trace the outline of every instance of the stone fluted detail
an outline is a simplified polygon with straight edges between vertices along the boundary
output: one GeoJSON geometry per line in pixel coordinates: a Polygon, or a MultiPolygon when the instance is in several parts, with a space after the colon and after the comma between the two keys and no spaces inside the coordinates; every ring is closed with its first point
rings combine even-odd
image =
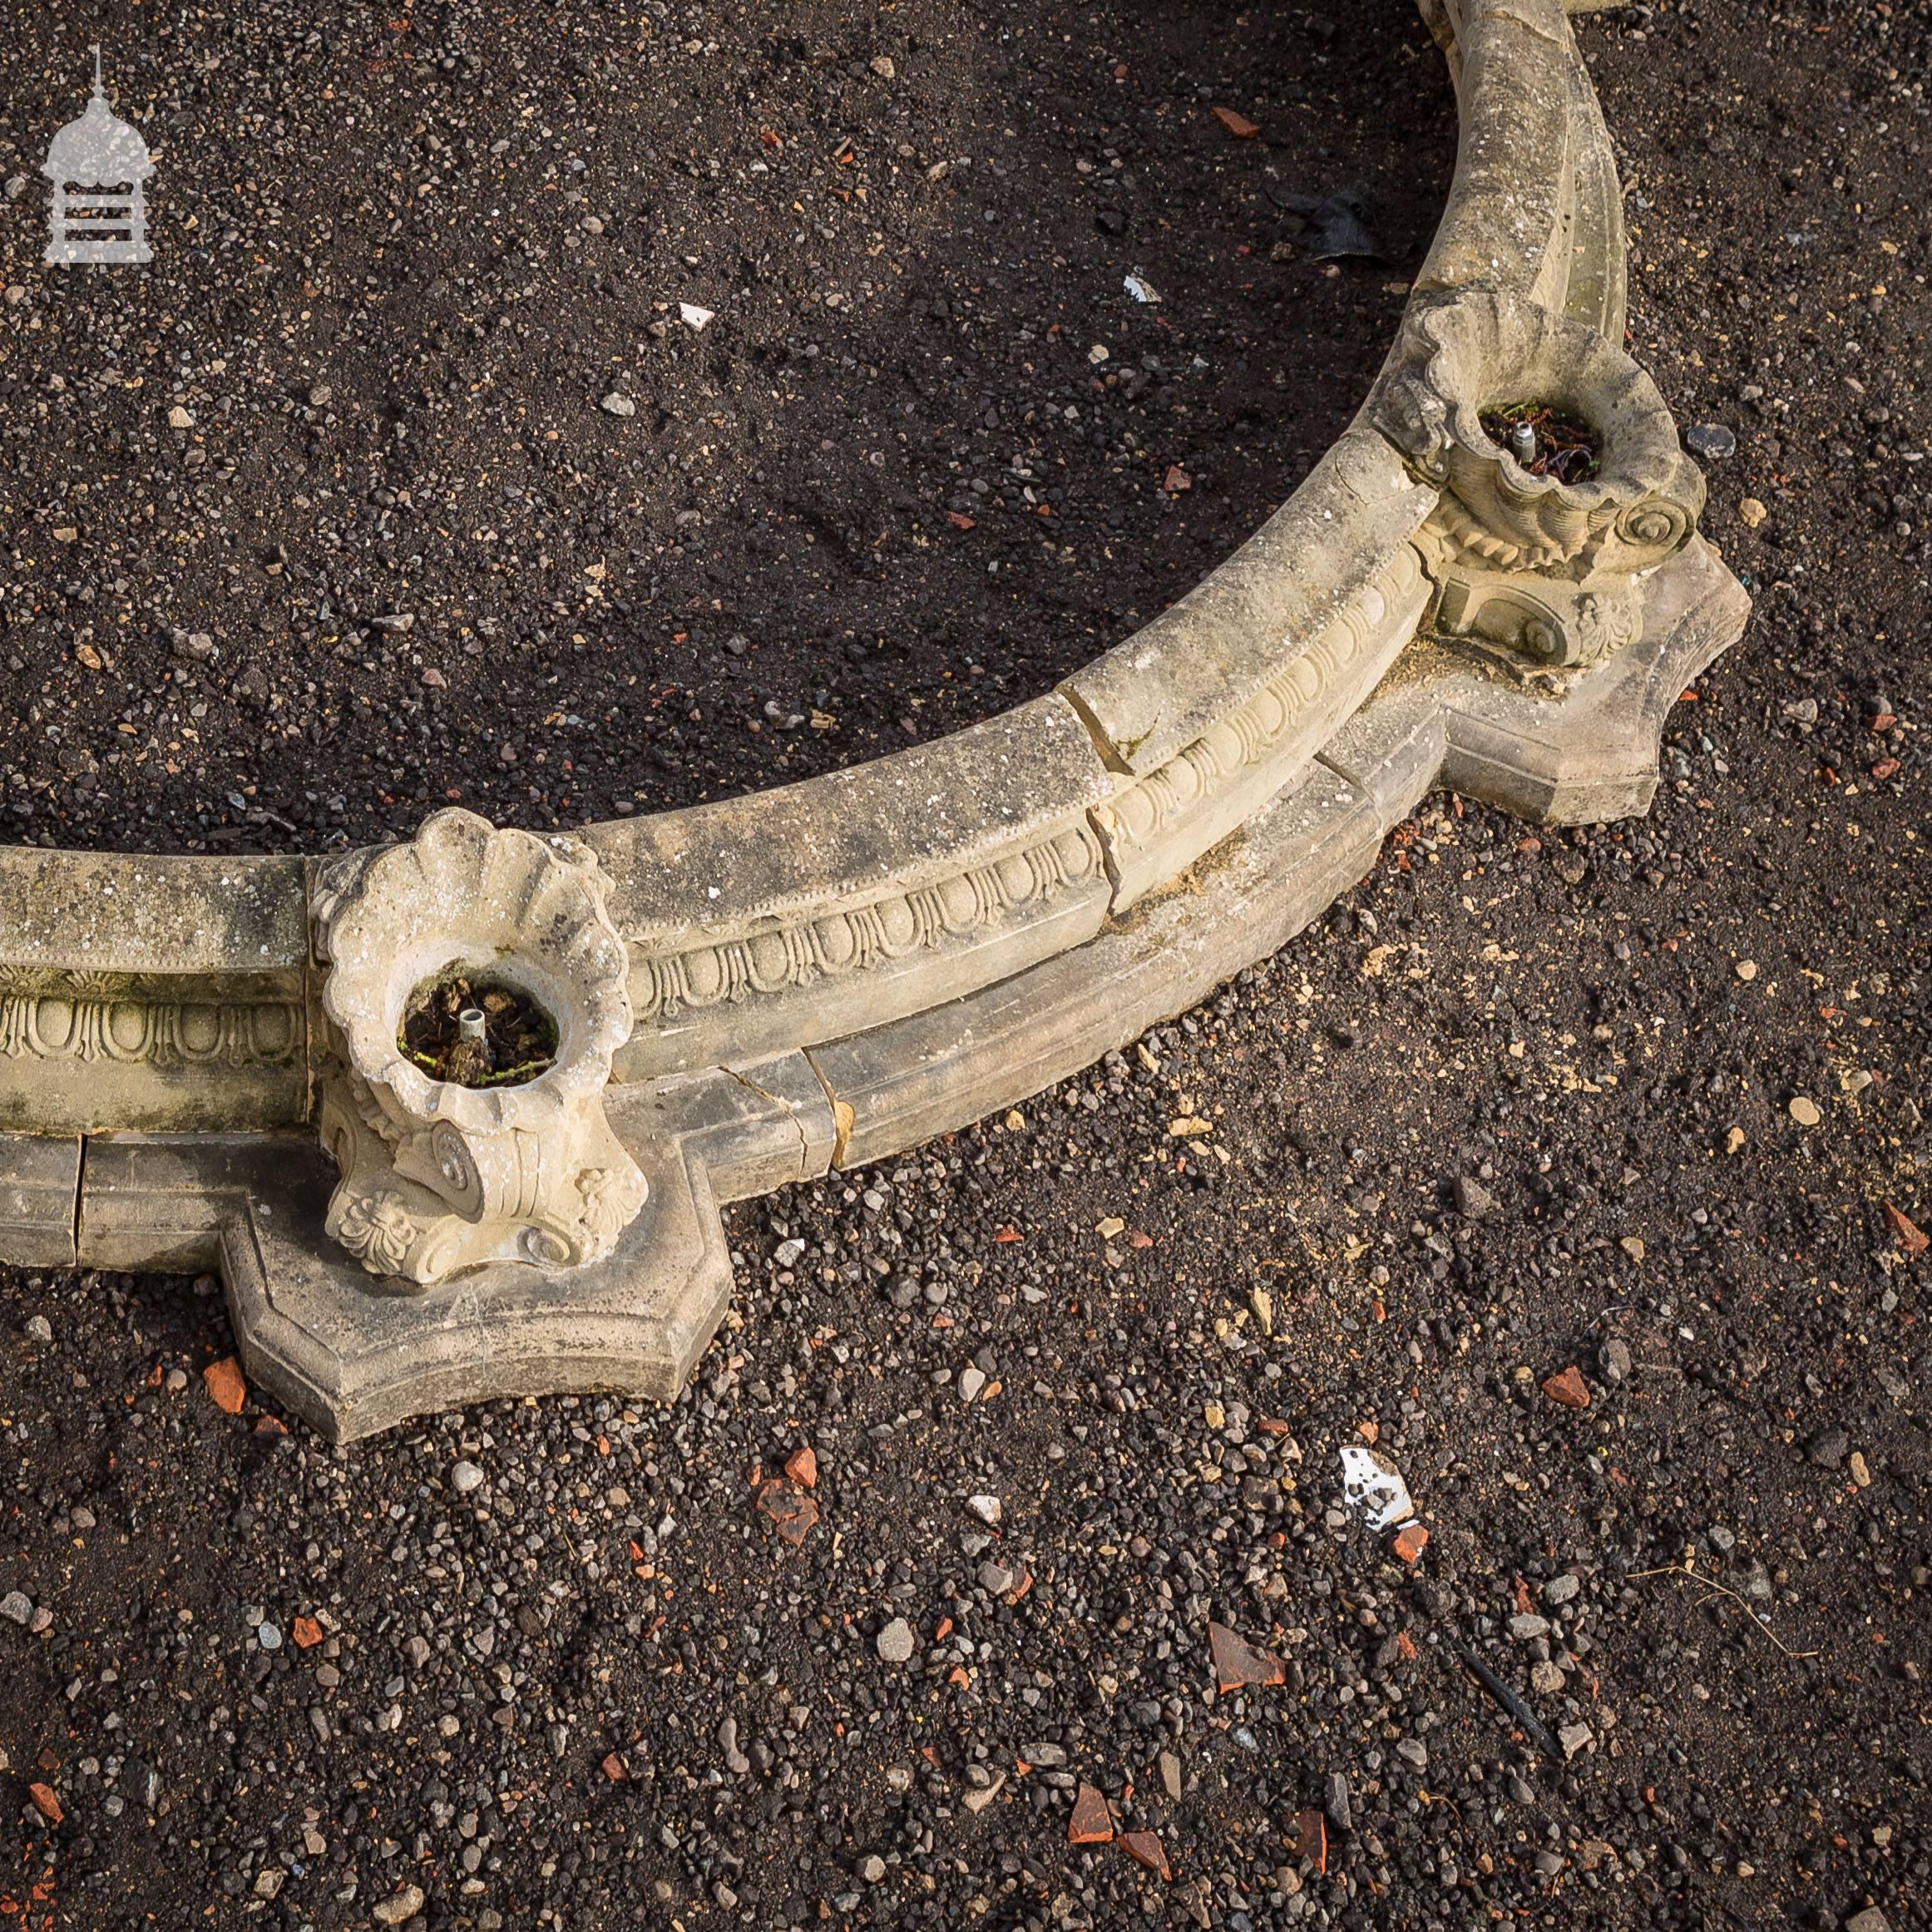
{"type": "Polygon", "coordinates": [[[495,829],[473,813],[450,810],[434,814],[410,843],[347,857],[320,872],[313,897],[317,951],[329,968],[320,991],[333,1051],[323,1071],[322,1135],[342,1174],[328,1212],[328,1233],[373,1272],[426,1287],[488,1261],[521,1260],[551,1268],[580,1265],[605,1253],[644,1203],[643,1174],[610,1131],[601,1104],[614,1054],[632,1031],[626,951],[605,908],[605,882],[589,848],[573,840],[495,829]],[[406,1002],[418,986],[456,971],[487,974],[534,999],[557,1023],[555,1062],[526,1084],[476,1087],[432,1078],[404,1054],[398,1038],[406,1002]]]}

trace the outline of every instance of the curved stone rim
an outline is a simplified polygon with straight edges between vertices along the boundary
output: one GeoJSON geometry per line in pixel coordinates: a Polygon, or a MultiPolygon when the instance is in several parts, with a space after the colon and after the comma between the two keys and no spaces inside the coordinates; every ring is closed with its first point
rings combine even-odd
{"type": "MultiPolygon", "coordinates": [[[[1693,527],[1702,476],[1680,544],[1632,544],[1607,575],[1592,551],[1556,582],[1470,547],[1470,507],[1415,467],[1387,398],[1414,367],[1421,319],[1460,304],[1534,305],[1563,338],[1623,349],[1626,269],[1620,195],[1608,133],[1560,0],[1419,0],[1458,91],[1458,159],[1443,215],[1383,373],[1352,423],[1268,521],[1175,605],[1045,695],[949,737],[861,766],[746,798],[584,828],[627,968],[633,1029],[611,1059],[610,1127],[649,1178],[645,1212],[600,1262],[532,1291],[526,1271],[488,1267],[403,1312],[320,1238],[314,1119],[330,971],[311,926],[346,860],[170,858],[0,848],[0,1260],[116,1267],[221,1265],[250,1371],[330,1435],[359,1435],[427,1407],[497,1392],[601,1386],[672,1396],[710,1335],[732,1282],[716,1204],[888,1155],[1036,1093],[1179,1010],[1290,936],[1368,869],[1384,833],[1438,786],[1551,823],[1593,823],[1642,813],[1656,788],[1658,734],[1675,695],[1742,631],[1748,601],[1693,527]],[[1480,647],[1531,624],[1615,640],[1531,672],[1480,647]]],[[[1661,460],[1675,426],[1640,371],[1636,393],[1661,460]]]]}
{"type": "MultiPolygon", "coordinates": [[[[1364,412],[1265,526],[1178,601],[1049,694],[947,738],[788,787],[581,829],[611,881],[611,912],[630,951],[637,1030],[619,1058],[625,1078],[690,1070],[730,1053],[805,1043],[917,1011],[1087,940],[1145,891],[1183,871],[1318,752],[1325,730],[1358,705],[1410,636],[1426,600],[1408,573],[1413,540],[1434,505],[1364,412]]],[[[1621,220],[1607,136],[1558,0],[1420,0],[1449,57],[1460,106],[1458,161],[1440,224],[1410,300],[1412,308],[1477,289],[1529,299],[1614,338],[1624,308],[1621,220]]],[[[170,902],[200,901],[206,926],[228,924],[215,882],[244,874],[243,898],[289,892],[289,859],[126,857],[117,931],[101,935],[94,907],[34,887],[52,862],[111,869],[114,855],[0,850],[0,961],[72,965],[86,951],[111,971],[179,971],[170,902]]],[[[245,931],[208,964],[240,970],[245,931]]]]}

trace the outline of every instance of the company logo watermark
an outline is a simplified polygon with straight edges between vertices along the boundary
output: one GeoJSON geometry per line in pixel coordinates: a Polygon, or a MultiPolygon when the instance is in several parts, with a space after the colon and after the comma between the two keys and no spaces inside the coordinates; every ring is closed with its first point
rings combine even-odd
{"type": "Polygon", "coordinates": [[[95,45],[93,91],[84,112],[57,131],[41,171],[53,183],[45,263],[56,265],[91,263],[116,264],[146,264],[153,259],[147,239],[144,184],[155,168],[146,141],[134,127],[112,114],[102,86],[100,47],[95,45]]]}

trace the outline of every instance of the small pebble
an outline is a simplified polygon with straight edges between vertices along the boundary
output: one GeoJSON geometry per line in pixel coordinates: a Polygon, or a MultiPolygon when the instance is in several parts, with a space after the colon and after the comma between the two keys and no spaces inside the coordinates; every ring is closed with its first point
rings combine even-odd
{"type": "Polygon", "coordinates": [[[1684,447],[1695,455],[1710,461],[1730,457],[1737,448],[1734,432],[1723,425],[1707,422],[1692,425],[1683,432],[1682,440],[1684,447]]]}
{"type": "Polygon", "coordinates": [[[414,1884],[406,1884],[397,1892],[373,1908],[371,1915],[379,1924],[388,1926],[401,1926],[421,1913],[425,1901],[424,1893],[414,1884]]]}
{"type": "Polygon", "coordinates": [[[897,1617],[887,1624],[877,1634],[875,1645],[877,1655],[885,1663],[899,1665],[908,1663],[913,1656],[916,1644],[913,1633],[907,1620],[897,1617]]]}

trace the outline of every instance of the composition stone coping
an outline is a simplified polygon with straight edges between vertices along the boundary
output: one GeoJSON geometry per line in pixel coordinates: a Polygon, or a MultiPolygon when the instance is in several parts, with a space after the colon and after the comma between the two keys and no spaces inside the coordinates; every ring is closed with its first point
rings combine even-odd
{"type": "Polygon", "coordinates": [[[733,1280],[719,1204],[887,1157],[1027,1098],[1189,1006],[1292,936],[1367,871],[1387,831],[1440,788],[1550,824],[1607,823],[1648,808],[1668,705],[1742,631],[1749,602],[1696,526],[1704,492],[1658,391],[1625,353],[1625,243],[1613,155],[1563,0],[1419,0],[1456,86],[1460,138],[1448,203],[1381,375],[1355,421],[1262,527],[1178,603],[1046,695],[947,738],[828,776],[738,798],[544,837],[438,812],[409,842],[328,858],[147,857],[0,848],[0,1261],[33,1267],[219,1269],[249,1376],[333,1439],[360,1437],[428,1410],[501,1396],[605,1389],[672,1400],[721,1318],[733,1280]],[[554,1059],[526,1084],[474,1089],[413,1065],[395,1045],[408,1003],[459,973],[535,1002],[554,1025],[554,1059]],[[1519,402],[1554,407],[1595,434],[1595,474],[1564,484],[1489,439],[1481,414],[1519,402]]]}

